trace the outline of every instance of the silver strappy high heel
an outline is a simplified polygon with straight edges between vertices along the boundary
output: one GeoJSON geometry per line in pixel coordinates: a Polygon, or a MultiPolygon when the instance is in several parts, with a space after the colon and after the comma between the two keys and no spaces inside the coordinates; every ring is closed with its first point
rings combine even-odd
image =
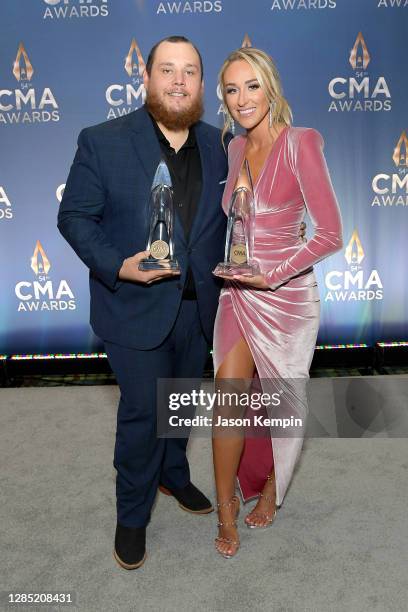
{"type": "MultiPolygon", "coordinates": [[[[216,549],[218,553],[222,556],[227,559],[232,558],[238,552],[240,544],[240,540],[234,540],[230,538],[219,536],[215,538],[216,549]],[[224,553],[220,551],[217,547],[217,543],[226,543],[236,548],[230,553],[224,553]]],[[[229,522],[225,522],[219,521],[217,525],[219,527],[227,527],[232,526],[236,528],[237,526],[237,519],[239,512],[240,505],[239,500],[237,496],[233,496],[229,501],[217,503],[218,515],[220,514],[220,508],[227,507],[229,508],[235,505],[236,507],[235,517],[233,521],[229,522]]]]}
{"type": "MultiPolygon", "coordinates": [[[[276,499],[260,491],[259,497],[264,499],[268,502],[275,503],[274,509],[272,513],[257,511],[252,511],[247,515],[245,519],[245,523],[249,529],[264,529],[271,526],[276,516],[277,510],[276,499]],[[261,519],[265,524],[260,525],[255,523],[251,521],[251,519],[256,517],[261,519]]],[[[274,473],[267,475],[267,481],[275,484],[275,478],[274,473]]]]}

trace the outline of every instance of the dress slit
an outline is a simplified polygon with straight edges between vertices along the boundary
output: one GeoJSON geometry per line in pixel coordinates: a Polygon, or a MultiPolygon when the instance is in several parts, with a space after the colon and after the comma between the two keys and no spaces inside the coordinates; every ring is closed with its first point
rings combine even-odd
{"type": "MultiPolygon", "coordinates": [[[[262,490],[268,474],[270,474],[274,465],[272,440],[270,435],[255,436],[251,428],[246,428],[243,451],[238,469],[237,480],[241,495],[244,501],[257,497],[262,490]]],[[[230,295],[225,289],[220,299],[220,306],[223,312],[223,316],[217,319],[215,326],[214,343],[214,372],[216,377],[220,367],[229,353],[241,339],[245,340],[253,358],[255,369],[251,392],[262,391],[257,369],[257,360],[246,333],[241,327],[230,295]]]]}

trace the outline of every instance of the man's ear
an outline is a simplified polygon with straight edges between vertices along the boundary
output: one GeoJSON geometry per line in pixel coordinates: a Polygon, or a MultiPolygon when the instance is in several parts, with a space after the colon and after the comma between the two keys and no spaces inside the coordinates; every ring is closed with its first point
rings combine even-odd
{"type": "Polygon", "coordinates": [[[200,90],[202,97],[204,94],[204,80],[202,80],[201,83],[201,90],[200,90]]]}
{"type": "Polygon", "coordinates": [[[145,69],[143,73],[143,80],[146,91],[148,88],[149,80],[149,76],[146,69],[145,69]]]}

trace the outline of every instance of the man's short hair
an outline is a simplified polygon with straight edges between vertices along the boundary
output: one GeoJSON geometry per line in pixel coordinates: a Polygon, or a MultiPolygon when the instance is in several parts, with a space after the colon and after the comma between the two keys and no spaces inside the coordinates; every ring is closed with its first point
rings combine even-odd
{"type": "Polygon", "coordinates": [[[187,38],[183,36],[169,36],[157,42],[152,48],[149,54],[146,64],[146,73],[150,76],[153,63],[156,51],[159,45],[164,42],[177,43],[185,43],[189,44],[194,48],[198,55],[200,63],[201,77],[201,81],[203,78],[203,64],[202,57],[197,47],[187,38]]]}

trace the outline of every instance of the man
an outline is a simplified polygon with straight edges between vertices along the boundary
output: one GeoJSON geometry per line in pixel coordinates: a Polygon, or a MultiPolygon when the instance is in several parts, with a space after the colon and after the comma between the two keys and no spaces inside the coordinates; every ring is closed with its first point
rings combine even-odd
{"type": "Polygon", "coordinates": [[[91,322],[94,331],[104,342],[109,361],[120,387],[121,397],[118,410],[114,464],[117,471],[117,521],[114,556],[122,568],[135,569],[144,563],[146,527],[158,487],[176,498],[182,509],[200,515],[214,510],[209,500],[191,483],[184,439],[158,439],[156,432],[156,378],[200,378],[207,358],[221,282],[210,273],[223,257],[226,218],[221,209],[221,199],[227,172],[227,162],[219,130],[202,122],[203,72],[201,56],[192,43],[183,37],[169,37],[154,46],[148,58],[144,79],[147,94],[145,106],[129,115],[83,130],[78,138],[78,148],[67,182],[58,217],[58,229],[90,270],[91,322]],[[157,166],[163,157],[169,167],[172,179],[176,209],[175,230],[175,256],[181,267],[180,275],[170,271],[138,271],[139,261],[149,254],[145,252],[149,221],[148,206],[151,186],[157,166]]]}

